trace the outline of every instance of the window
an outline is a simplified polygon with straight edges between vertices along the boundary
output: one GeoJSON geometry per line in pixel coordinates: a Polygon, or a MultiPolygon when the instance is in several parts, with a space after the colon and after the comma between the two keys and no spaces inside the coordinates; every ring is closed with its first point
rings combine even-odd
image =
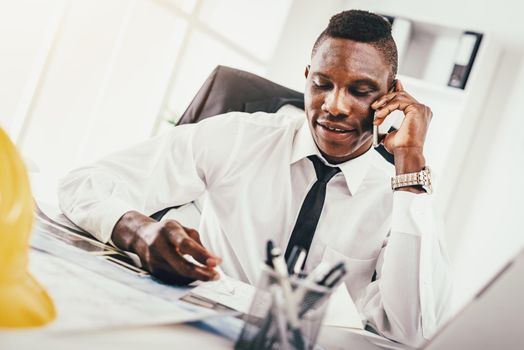
{"type": "Polygon", "coordinates": [[[242,69],[264,76],[278,42],[290,9],[291,0],[274,0],[256,1],[234,0],[211,1],[199,0],[157,0],[175,16],[182,18],[187,22],[187,29],[177,57],[172,70],[170,81],[164,100],[158,123],[157,131],[169,127],[168,121],[175,124],[189,104],[191,100],[208,76],[217,65],[227,65],[242,69]]]}

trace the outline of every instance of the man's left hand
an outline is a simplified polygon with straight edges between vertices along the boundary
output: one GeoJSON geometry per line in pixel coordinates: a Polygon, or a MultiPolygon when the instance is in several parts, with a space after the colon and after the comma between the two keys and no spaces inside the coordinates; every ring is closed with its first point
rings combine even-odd
{"type": "Polygon", "coordinates": [[[383,141],[386,150],[393,154],[402,149],[410,149],[415,152],[419,151],[422,152],[426,135],[432,116],[431,108],[419,102],[405,91],[400,81],[396,79],[395,90],[383,96],[373,103],[371,107],[376,110],[374,122],[375,125],[380,125],[390,113],[396,110],[400,110],[404,113],[405,117],[399,130],[388,133],[383,141]]]}
{"type": "Polygon", "coordinates": [[[399,80],[396,80],[394,91],[383,96],[375,101],[371,106],[375,111],[374,125],[380,125],[390,113],[396,110],[402,111],[405,116],[399,129],[387,134],[383,141],[384,146],[386,150],[394,155],[396,172],[398,174],[403,174],[420,171],[426,165],[423,153],[423,149],[426,136],[432,116],[432,112],[429,107],[419,102],[404,90],[404,88],[399,80]]]}

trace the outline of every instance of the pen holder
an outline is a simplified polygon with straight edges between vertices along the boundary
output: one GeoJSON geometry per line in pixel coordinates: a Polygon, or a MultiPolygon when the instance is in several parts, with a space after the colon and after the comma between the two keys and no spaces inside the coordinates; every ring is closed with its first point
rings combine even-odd
{"type": "Polygon", "coordinates": [[[330,289],[312,282],[294,277],[289,277],[284,280],[272,269],[264,265],[262,273],[248,314],[243,315],[244,326],[235,346],[236,350],[287,349],[309,350],[314,348],[326,309],[328,299],[331,293],[330,289]],[[291,287],[292,295],[286,287],[285,282],[291,287]]]}

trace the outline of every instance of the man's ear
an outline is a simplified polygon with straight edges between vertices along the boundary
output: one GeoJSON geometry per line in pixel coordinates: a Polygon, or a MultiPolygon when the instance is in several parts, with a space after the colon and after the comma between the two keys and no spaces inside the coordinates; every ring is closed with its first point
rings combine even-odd
{"type": "Polygon", "coordinates": [[[306,80],[307,78],[309,73],[310,67],[310,65],[306,65],[305,69],[305,73],[304,73],[305,75],[306,80]]]}

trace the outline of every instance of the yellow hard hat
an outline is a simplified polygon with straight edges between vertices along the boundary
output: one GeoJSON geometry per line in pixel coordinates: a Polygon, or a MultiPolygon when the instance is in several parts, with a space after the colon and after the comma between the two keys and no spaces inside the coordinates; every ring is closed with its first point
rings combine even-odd
{"type": "Polygon", "coordinates": [[[43,325],[53,320],[56,315],[55,309],[52,301],[44,289],[31,275],[28,270],[29,237],[32,229],[33,213],[33,201],[27,171],[14,145],[4,131],[0,127],[0,328],[12,328],[31,327],[43,325]]]}

